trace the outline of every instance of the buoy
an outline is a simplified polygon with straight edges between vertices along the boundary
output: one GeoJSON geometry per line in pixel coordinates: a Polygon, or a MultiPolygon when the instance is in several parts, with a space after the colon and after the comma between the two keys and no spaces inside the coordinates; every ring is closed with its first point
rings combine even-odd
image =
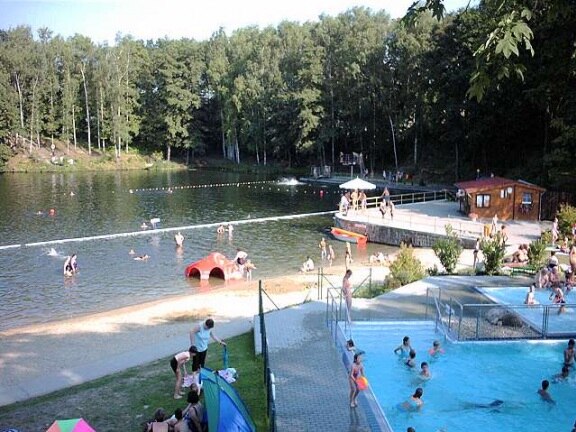
{"type": "Polygon", "coordinates": [[[358,389],[362,391],[367,389],[368,387],[368,381],[366,377],[365,376],[361,376],[356,379],[356,384],[358,388],[358,389]]]}
{"type": "Polygon", "coordinates": [[[49,209],[49,214],[50,216],[54,216],[56,212],[54,208],[50,208],[52,209],[49,209]]]}
{"type": "Polygon", "coordinates": [[[324,190],[320,190],[319,193],[321,199],[324,195],[324,190]]]}

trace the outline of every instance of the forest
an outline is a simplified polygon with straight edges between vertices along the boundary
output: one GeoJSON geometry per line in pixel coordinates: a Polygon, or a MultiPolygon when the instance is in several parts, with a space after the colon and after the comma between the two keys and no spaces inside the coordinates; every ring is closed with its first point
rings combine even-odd
{"type": "Polygon", "coordinates": [[[573,0],[481,0],[478,4],[450,14],[444,13],[442,0],[428,0],[414,5],[403,19],[393,21],[386,12],[357,7],[336,16],[320,16],[317,21],[301,23],[285,21],[272,28],[245,27],[228,34],[218,28],[208,40],[179,39],[138,40],[119,33],[113,45],[97,43],[80,34],[65,39],[44,27],[35,34],[26,26],[0,30],[0,166],[12,155],[15,135],[32,146],[49,146],[54,139],[71,147],[81,146],[89,153],[109,153],[120,159],[129,151],[160,154],[167,160],[178,158],[187,162],[194,157],[209,155],[258,164],[282,163],[288,166],[330,165],[338,168],[340,153],[362,153],[368,169],[378,175],[385,169],[398,169],[451,181],[473,178],[477,172],[527,179],[548,187],[567,187],[573,184],[576,143],[576,6],[573,0]]]}

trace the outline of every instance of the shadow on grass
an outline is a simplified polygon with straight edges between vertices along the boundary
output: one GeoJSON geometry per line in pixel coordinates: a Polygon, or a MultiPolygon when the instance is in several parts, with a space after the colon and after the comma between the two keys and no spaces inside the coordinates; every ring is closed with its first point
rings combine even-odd
{"type": "MultiPolygon", "coordinates": [[[[174,375],[169,365],[170,358],[165,358],[83,384],[46,395],[0,408],[0,429],[14,428],[27,432],[44,431],[57,419],[77,418],[82,416],[97,432],[142,431],[144,423],[152,418],[156,408],[163,407],[170,416],[176,408],[186,406],[185,398],[177,401],[172,398],[174,385],[174,375]]],[[[229,366],[238,370],[239,378],[233,385],[237,390],[245,403],[259,431],[267,430],[265,389],[263,379],[263,361],[261,356],[255,356],[253,331],[227,340],[229,360],[229,366]]],[[[219,345],[211,344],[208,351],[206,366],[216,370],[222,368],[222,350],[219,345]]]]}

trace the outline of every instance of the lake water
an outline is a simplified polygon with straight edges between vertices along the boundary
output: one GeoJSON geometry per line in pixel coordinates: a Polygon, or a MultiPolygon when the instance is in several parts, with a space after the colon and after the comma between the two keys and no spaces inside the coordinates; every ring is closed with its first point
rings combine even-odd
{"type": "MultiPolygon", "coordinates": [[[[202,225],[230,221],[330,211],[336,209],[339,198],[339,190],[303,184],[289,185],[272,178],[236,173],[198,170],[173,172],[125,172],[50,174],[9,174],[0,176],[0,313],[0,330],[92,313],[222,286],[220,281],[211,281],[209,287],[200,287],[198,280],[184,278],[184,270],[187,265],[216,250],[233,259],[237,247],[244,248],[257,267],[252,278],[258,279],[296,271],[308,255],[319,259],[318,241],[332,222],[332,215],[317,216],[237,225],[232,238],[217,235],[214,227],[181,230],[186,239],[182,252],[175,248],[173,233],[148,233],[144,235],[30,246],[24,244],[73,238],[139,232],[141,222],[160,217],[162,228],[202,225]],[[77,252],[80,272],[72,278],[63,278],[62,269],[65,257],[77,252]],[[152,256],[148,261],[134,261],[128,253],[130,249],[152,256]],[[55,209],[55,216],[48,215],[49,209],[55,209]]],[[[344,254],[344,243],[333,241],[339,264],[344,254]]],[[[364,255],[374,250],[393,250],[370,244],[364,255]]]]}

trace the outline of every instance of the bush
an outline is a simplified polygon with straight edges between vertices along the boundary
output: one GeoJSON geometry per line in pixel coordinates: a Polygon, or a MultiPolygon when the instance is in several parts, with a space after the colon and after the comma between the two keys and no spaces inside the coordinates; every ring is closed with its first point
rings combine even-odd
{"type": "Polygon", "coordinates": [[[546,249],[547,243],[540,239],[530,243],[528,251],[528,256],[529,264],[538,269],[544,266],[546,259],[546,249]]]}
{"type": "Polygon", "coordinates": [[[14,153],[10,147],[8,145],[0,143],[0,171],[4,168],[6,164],[10,159],[13,155],[14,153]]]}
{"type": "Polygon", "coordinates": [[[550,230],[546,230],[541,233],[541,237],[540,240],[546,245],[551,245],[552,243],[552,234],[550,230]]]}
{"type": "Polygon", "coordinates": [[[561,204],[560,209],[557,214],[560,237],[569,236],[569,238],[572,234],[572,227],[576,222],[576,208],[568,204],[561,204]]]}
{"type": "Polygon", "coordinates": [[[446,232],[446,237],[437,241],[432,248],[439,259],[442,265],[449,274],[454,272],[457,263],[463,249],[458,236],[449,224],[445,226],[446,232]]]}
{"type": "Polygon", "coordinates": [[[499,274],[500,266],[504,258],[505,252],[505,248],[502,241],[502,237],[500,231],[492,238],[486,238],[481,241],[481,249],[484,256],[485,272],[489,275],[499,274]]]}
{"type": "Polygon", "coordinates": [[[395,260],[390,266],[390,287],[399,287],[420,279],[425,275],[422,263],[418,259],[414,257],[412,247],[405,245],[403,242],[400,246],[400,250],[395,260]]]}

